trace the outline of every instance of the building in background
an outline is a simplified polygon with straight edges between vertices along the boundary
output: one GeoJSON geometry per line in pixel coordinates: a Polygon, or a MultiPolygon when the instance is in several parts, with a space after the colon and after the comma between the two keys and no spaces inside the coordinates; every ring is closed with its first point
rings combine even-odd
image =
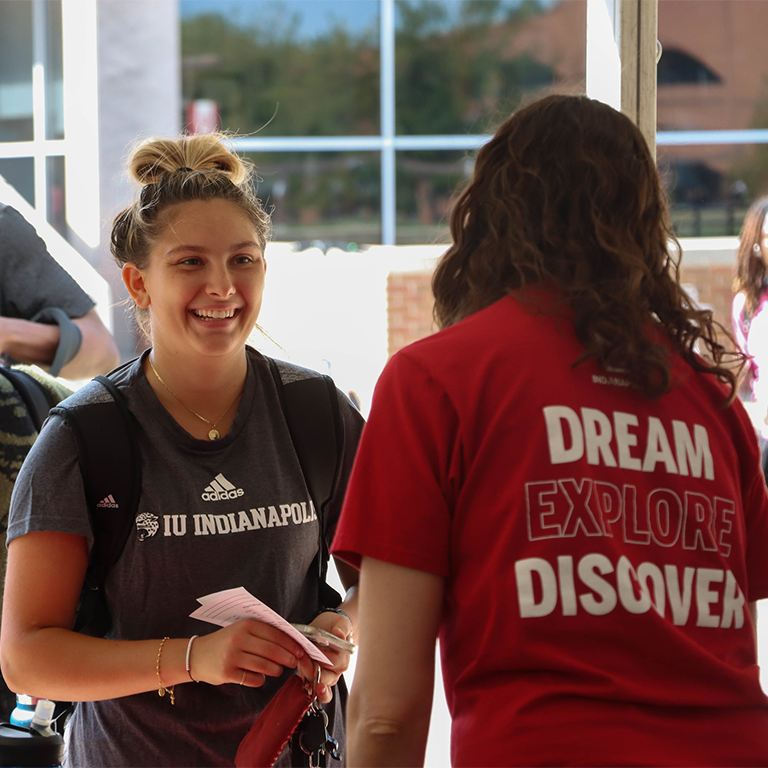
{"type": "MultiPolygon", "coordinates": [[[[586,78],[587,0],[394,0],[325,1],[180,0],[183,98],[188,104],[203,99],[219,104],[222,127],[251,136],[243,143],[261,170],[263,194],[274,204],[277,237],[296,241],[323,240],[410,244],[438,242],[445,238],[445,215],[453,188],[469,173],[473,150],[520,101],[534,93],[583,91],[586,78]]],[[[768,19],[768,3],[726,0],[659,0],[659,38],[664,52],[658,66],[659,161],[670,192],[679,236],[735,236],[749,202],[768,188],[768,62],[762,53],[761,37],[768,19]]]]}

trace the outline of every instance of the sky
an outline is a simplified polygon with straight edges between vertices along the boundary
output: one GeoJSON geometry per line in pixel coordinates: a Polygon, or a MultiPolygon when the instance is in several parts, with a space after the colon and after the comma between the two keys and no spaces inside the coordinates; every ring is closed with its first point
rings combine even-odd
{"type": "MultiPolygon", "coordinates": [[[[257,23],[265,14],[270,18],[277,14],[287,19],[296,16],[299,21],[297,36],[309,38],[341,25],[354,35],[367,31],[377,32],[379,21],[379,0],[181,0],[180,6],[182,19],[204,13],[216,12],[225,15],[232,20],[237,20],[245,26],[257,23]]],[[[458,9],[464,0],[440,0],[449,11],[458,9]]],[[[517,6],[522,0],[502,0],[502,7],[508,9],[517,6]]],[[[558,0],[538,0],[544,6],[554,4],[558,0]]],[[[484,0],[472,0],[479,3],[484,0]]]]}

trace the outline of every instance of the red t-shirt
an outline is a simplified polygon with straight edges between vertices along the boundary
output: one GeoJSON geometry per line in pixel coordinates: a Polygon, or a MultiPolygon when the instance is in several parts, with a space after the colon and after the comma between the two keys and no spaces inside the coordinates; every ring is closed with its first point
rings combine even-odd
{"type": "Polygon", "coordinates": [[[674,366],[675,388],[656,402],[641,397],[620,373],[605,372],[591,360],[572,366],[583,350],[568,319],[526,308],[507,297],[459,323],[399,352],[379,379],[334,543],[334,553],[358,566],[362,555],[446,576],[446,608],[440,634],[444,680],[452,721],[452,762],[458,766],[567,765],[768,765],[768,701],[760,688],[753,627],[745,602],[768,597],[768,501],[755,434],[740,403],[722,410],[726,390],[712,376],[697,374],[680,360],[674,366]]]}

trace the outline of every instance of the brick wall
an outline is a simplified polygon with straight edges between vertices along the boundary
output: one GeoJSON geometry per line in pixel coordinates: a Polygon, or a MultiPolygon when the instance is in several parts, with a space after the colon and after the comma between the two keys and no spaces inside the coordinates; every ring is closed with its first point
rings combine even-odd
{"type": "Polygon", "coordinates": [[[387,278],[388,336],[388,352],[390,356],[407,345],[432,333],[437,329],[432,318],[433,297],[431,290],[431,271],[391,272],[387,278]]]}
{"type": "Polygon", "coordinates": [[[680,270],[682,283],[694,285],[697,290],[699,303],[711,307],[714,311],[714,318],[729,331],[731,330],[731,307],[733,296],[732,284],[734,277],[734,265],[713,265],[684,267],[680,270]]]}

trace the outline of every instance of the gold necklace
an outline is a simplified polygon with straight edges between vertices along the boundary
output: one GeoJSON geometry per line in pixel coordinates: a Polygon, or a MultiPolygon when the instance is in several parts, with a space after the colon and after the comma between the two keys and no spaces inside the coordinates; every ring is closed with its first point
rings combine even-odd
{"type": "Polygon", "coordinates": [[[237,395],[227,407],[225,411],[213,422],[196,412],[182,400],[176,394],[162,378],[156,369],[152,361],[151,356],[147,357],[151,368],[159,381],[178,402],[193,414],[211,427],[208,433],[208,438],[212,441],[220,438],[220,434],[215,425],[227,414],[242,393],[242,391],[237,395]]]}

